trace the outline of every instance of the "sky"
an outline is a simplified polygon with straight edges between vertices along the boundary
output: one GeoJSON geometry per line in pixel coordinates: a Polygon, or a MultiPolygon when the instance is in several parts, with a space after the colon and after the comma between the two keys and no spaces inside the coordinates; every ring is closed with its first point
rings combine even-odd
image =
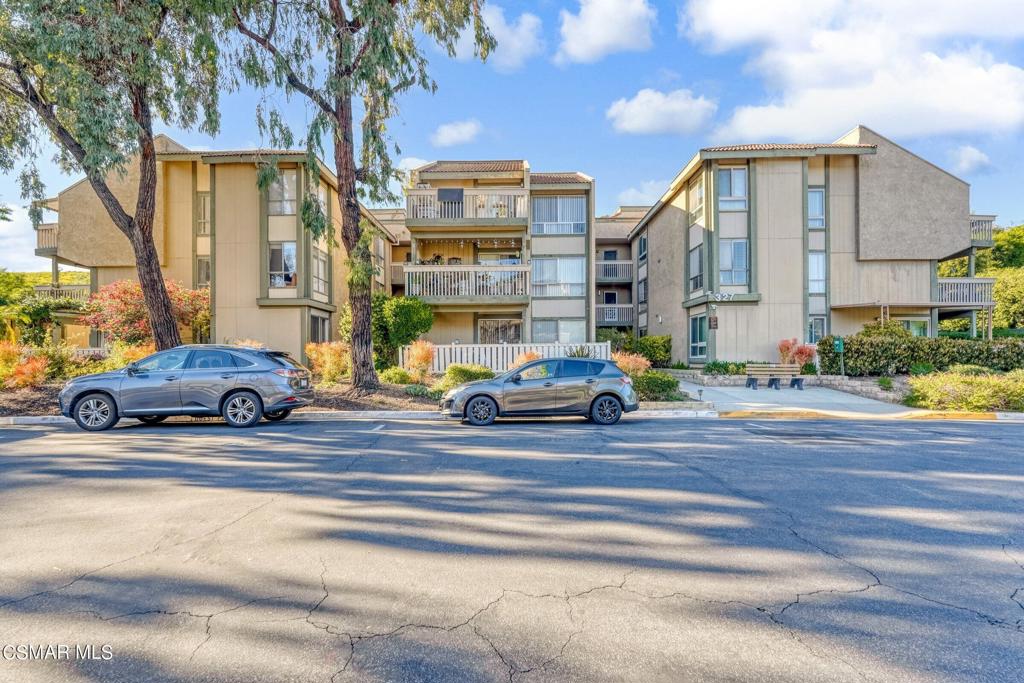
{"type": "MultiPolygon", "coordinates": [[[[830,142],[861,122],[971,183],[971,211],[998,214],[997,225],[1024,224],[1024,21],[1020,21],[1020,0],[771,0],[486,0],[484,12],[499,45],[485,64],[475,59],[467,39],[454,60],[424,40],[437,92],[410,91],[388,130],[402,151],[397,158],[405,168],[438,159],[527,159],[534,171],[578,170],[595,178],[598,214],[611,213],[620,204],[651,204],[699,147],[746,142],[830,142]]],[[[254,111],[262,95],[245,89],[223,96],[220,133],[216,137],[157,125],[157,129],[194,150],[260,146],[254,111]]],[[[48,270],[49,261],[33,256],[34,238],[14,175],[0,177],[0,201],[12,205],[14,221],[0,223],[0,267],[16,270],[48,270]]],[[[308,119],[303,101],[270,95],[298,131],[308,119]]],[[[44,163],[43,176],[51,195],[78,179],[44,163]]]]}

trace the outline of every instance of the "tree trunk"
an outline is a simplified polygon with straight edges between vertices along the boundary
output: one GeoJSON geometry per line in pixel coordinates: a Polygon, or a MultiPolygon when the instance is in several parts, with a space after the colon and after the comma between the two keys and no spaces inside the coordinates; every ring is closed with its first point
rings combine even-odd
{"type": "Polygon", "coordinates": [[[153,336],[158,350],[172,348],[181,344],[181,336],[174,315],[170,299],[166,289],[155,245],[151,236],[144,236],[137,229],[134,237],[131,241],[135,256],[138,276],[148,311],[153,336]]]}

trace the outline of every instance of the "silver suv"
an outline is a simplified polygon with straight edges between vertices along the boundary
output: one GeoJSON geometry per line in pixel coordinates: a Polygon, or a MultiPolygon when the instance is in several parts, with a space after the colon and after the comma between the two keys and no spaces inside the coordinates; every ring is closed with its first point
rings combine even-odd
{"type": "Polygon", "coordinates": [[[498,416],[539,416],[582,415],[599,424],[609,425],[617,423],[622,414],[638,410],[638,399],[630,378],[611,361],[574,358],[552,358],[533,362],[507,372],[492,379],[466,383],[453,388],[442,397],[439,408],[443,416],[465,420],[475,425],[490,425],[498,416]]]}
{"type": "Polygon", "coordinates": [[[98,431],[111,428],[123,417],[133,417],[148,424],[155,424],[175,415],[208,416],[221,415],[232,427],[250,427],[256,425],[262,417],[272,421],[284,420],[293,409],[311,402],[313,397],[310,372],[286,353],[248,347],[213,345],[186,345],[155,353],[120,370],[74,378],[65,385],[59,395],[60,413],[74,419],[83,430],[98,431]]]}

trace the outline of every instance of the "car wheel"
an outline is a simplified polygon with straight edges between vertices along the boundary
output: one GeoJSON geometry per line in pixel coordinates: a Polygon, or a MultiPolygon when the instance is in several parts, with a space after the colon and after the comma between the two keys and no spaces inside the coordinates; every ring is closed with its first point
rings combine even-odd
{"type": "Polygon", "coordinates": [[[252,392],[244,391],[231,395],[224,403],[222,410],[222,415],[227,423],[233,427],[245,428],[254,426],[259,422],[263,414],[262,407],[259,397],[252,392]]]}
{"type": "Polygon", "coordinates": [[[152,425],[160,423],[167,419],[167,416],[161,415],[151,415],[147,416],[138,416],[137,419],[142,422],[148,425],[152,425]]]}
{"type": "Polygon", "coordinates": [[[622,414],[622,404],[618,399],[612,396],[600,396],[592,405],[590,413],[590,417],[595,423],[603,425],[612,425],[618,422],[622,414]]]}
{"type": "Polygon", "coordinates": [[[479,426],[484,426],[492,424],[497,416],[497,405],[492,399],[485,396],[479,396],[470,400],[465,409],[466,418],[472,425],[479,426]]]}
{"type": "Polygon", "coordinates": [[[73,416],[79,427],[88,431],[101,431],[113,427],[119,420],[115,403],[110,397],[104,394],[94,393],[82,397],[75,405],[73,416]]]}
{"type": "Polygon", "coordinates": [[[292,410],[290,409],[282,409],[284,410],[273,411],[264,413],[263,417],[269,421],[280,421],[285,419],[291,414],[292,410]]]}

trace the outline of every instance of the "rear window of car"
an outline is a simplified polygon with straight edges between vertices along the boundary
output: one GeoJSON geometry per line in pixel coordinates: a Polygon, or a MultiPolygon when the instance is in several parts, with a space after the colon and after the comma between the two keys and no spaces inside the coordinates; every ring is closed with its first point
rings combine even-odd
{"type": "Polygon", "coordinates": [[[285,352],[270,352],[265,355],[273,362],[286,368],[299,369],[306,369],[303,365],[289,354],[285,352]]]}
{"type": "Polygon", "coordinates": [[[251,367],[256,365],[256,362],[250,358],[237,354],[231,354],[234,361],[235,366],[240,368],[245,367],[251,367]]]}
{"type": "Polygon", "coordinates": [[[605,365],[596,362],[572,360],[563,360],[561,375],[563,377],[572,377],[591,376],[599,374],[605,365]]]}

